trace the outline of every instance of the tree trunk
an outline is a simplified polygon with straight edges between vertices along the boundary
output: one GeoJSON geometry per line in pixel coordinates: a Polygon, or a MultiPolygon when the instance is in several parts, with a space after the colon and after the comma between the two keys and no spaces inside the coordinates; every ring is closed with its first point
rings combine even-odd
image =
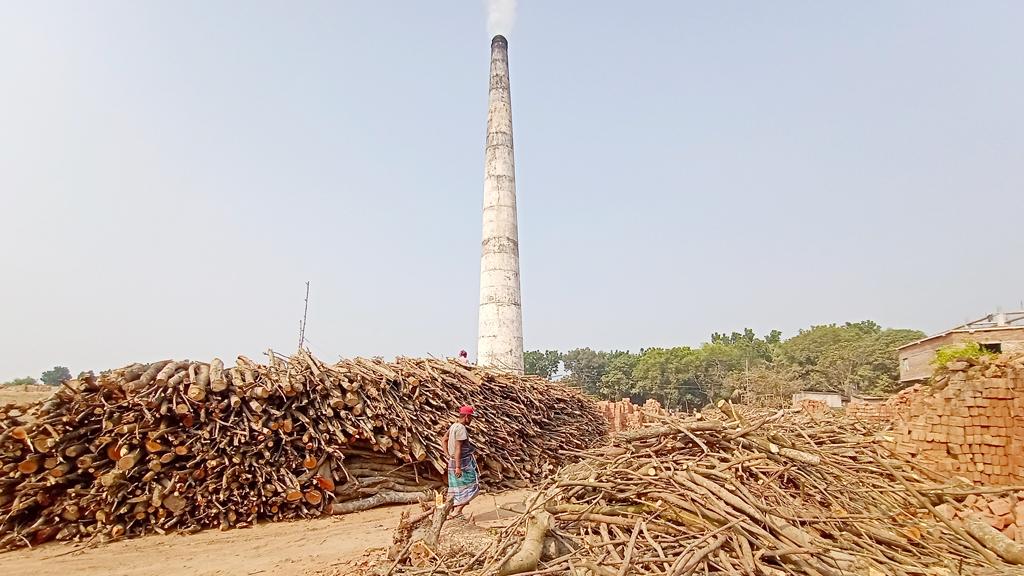
{"type": "Polygon", "coordinates": [[[381,491],[374,495],[366,498],[345,502],[332,504],[331,514],[343,514],[367,510],[384,505],[403,504],[412,504],[428,500],[430,496],[424,492],[403,492],[381,491]]]}
{"type": "Polygon", "coordinates": [[[518,552],[501,565],[498,571],[498,576],[508,576],[536,570],[539,561],[544,548],[544,541],[552,522],[552,516],[547,512],[542,510],[533,514],[528,522],[527,530],[522,544],[518,552]]]}
{"type": "Polygon", "coordinates": [[[988,549],[994,552],[1001,558],[1007,562],[1019,565],[1024,564],[1024,545],[1014,542],[985,522],[977,518],[968,518],[964,523],[964,527],[968,533],[988,549]]]}

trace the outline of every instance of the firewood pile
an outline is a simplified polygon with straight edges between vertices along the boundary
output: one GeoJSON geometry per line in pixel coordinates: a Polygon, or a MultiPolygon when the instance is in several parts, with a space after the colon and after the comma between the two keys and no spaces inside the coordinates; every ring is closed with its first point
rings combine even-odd
{"type": "Polygon", "coordinates": [[[581,462],[569,465],[548,481],[526,511],[482,549],[453,557],[442,555],[423,568],[399,563],[397,570],[405,575],[440,569],[449,574],[481,575],[535,574],[605,576],[629,574],[673,574],[863,576],[1021,574],[1015,543],[978,520],[953,521],[935,510],[938,503],[957,511],[973,486],[954,483],[888,451],[883,440],[862,423],[838,419],[816,420],[811,416],[784,411],[751,421],[733,411],[724,420],[668,420],[664,425],[616,434],[610,446],[589,450],[581,462]]]}
{"type": "Polygon", "coordinates": [[[619,402],[601,401],[597,403],[599,409],[603,414],[608,422],[610,432],[616,432],[643,427],[646,424],[657,421],[668,413],[657,400],[649,399],[642,405],[633,404],[629,398],[624,398],[619,402]]]}
{"type": "Polygon", "coordinates": [[[1024,355],[1003,355],[984,358],[972,358],[950,363],[936,375],[927,391],[914,397],[906,417],[894,430],[899,450],[931,462],[940,471],[959,475],[981,484],[992,485],[1024,484],[1024,355]]]}
{"type": "Polygon", "coordinates": [[[0,550],[48,541],[131,536],[152,532],[242,527],[264,520],[282,520],[361,510],[382,504],[416,502],[427,496],[425,490],[445,486],[446,463],[439,440],[462,403],[478,409],[471,428],[484,481],[493,486],[513,486],[537,481],[566,461],[559,449],[582,450],[605,439],[607,425],[593,402],[575,390],[540,378],[520,377],[455,361],[402,359],[392,363],[357,358],[326,365],[303,350],[291,358],[270,354],[267,365],[240,356],[235,367],[225,367],[223,362],[167,361],[133,365],[67,382],[53,397],[29,407],[0,412],[0,550]]]}

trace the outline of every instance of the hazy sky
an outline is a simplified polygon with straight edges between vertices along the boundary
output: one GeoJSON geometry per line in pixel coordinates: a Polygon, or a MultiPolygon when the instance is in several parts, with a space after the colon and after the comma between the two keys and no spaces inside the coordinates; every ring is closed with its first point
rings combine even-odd
{"type": "MultiPolygon", "coordinates": [[[[489,39],[481,1],[399,2],[1,2],[0,7],[0,381],[64,364],[74,372],[171,357],[201,359],[295,349],[306,280],[312,283],[307,334],[313,351],[331,360],[340,355],[450,355],[475,348],[489,39]]],[[[699,343],[714,331],[782,329],[787,336],[810,324],[873,319],[884,325],[936,331],[1024,300],[1024,2],[656,2],[519,0],[516,29],[509,35],[517,167],[526,348],[636,348],[699,343]]]]}

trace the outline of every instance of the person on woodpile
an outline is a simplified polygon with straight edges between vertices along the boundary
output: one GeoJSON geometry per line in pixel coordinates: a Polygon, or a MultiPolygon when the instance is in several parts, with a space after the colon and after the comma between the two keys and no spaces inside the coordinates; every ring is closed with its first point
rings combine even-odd
{"type": "Polygon", "coordinates": [[[463,362],[467,362],[468,360],[468,355],[467,351],[463,349],[464,350],[460,350],[459,357],[463,362]]]}
{"type": "Polygon", "coordinates": [[[459,419],[449,427],[447,433],[441,440],[442,446],[448,458],[448,499],[454,502],[450,517],[458,519],[464,518],[463,509],[479,492],[479,482],[477,464],[475,454],[475,447],[469,438],[468,427],[472,421],[474,410],[472,406],[464,405],[459,410],[459,419]]]}

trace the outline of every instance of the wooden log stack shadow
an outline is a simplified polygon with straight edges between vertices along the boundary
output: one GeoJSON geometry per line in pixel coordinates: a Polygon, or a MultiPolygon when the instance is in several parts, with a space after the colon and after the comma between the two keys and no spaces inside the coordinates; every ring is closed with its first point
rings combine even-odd
{"type": "Polygon", "coordinates": [[[472,428],[484,481],[491,486],[521,486],[539,480],[566,462],[560,449],[588,449],[606,437],[606,423],[593,402],[576,390],[538,378],[517,376],[455,361],[405,358],[389,363],[376,359],[353,359],[327,365],[302,350],[291,358],[271,353],[265,365],[240,356],[232,368],[222,362],[166,361],[133,365],[67,382],[51,397],[32,406],[0,411],[0,550],[58,540],[119,537],[177,530],[243,527],[257,523],[356,511],[384,504],[419,502],[445,485],[446,462],[438,441],[462,403],[478,408],[472,428]]]}

